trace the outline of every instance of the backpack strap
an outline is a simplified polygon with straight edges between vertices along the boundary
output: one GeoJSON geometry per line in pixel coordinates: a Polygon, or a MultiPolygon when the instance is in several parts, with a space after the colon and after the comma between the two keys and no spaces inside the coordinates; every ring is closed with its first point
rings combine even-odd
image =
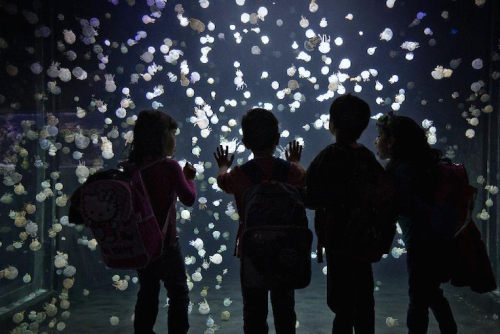
{"type": "Polygon", "coordinates": [[[243,172],[253,185],[259,184],[263,179],[263,175],[261,170],[260,169],[256,164],[254,160],[251,160],[244,164],[240,167],[243,172]]]}
{"type": "Polygon", "coordinates": [[[280,159],[276,159],[275,163],[273,167],[273,171],[271,175],[271,180],[275,180],[279,182],[284,182],[286,181],[291,167],[291,163],[285,160],[280,159]]]}
{"type": "MultiPolygon", "coordinates": [[[[254,185],[258,184],[264,181],[264,176],[261,170],[257,165],[253,159],[240,167],[245,175],[251,182],[254,185]]],[[[269,180],[274,180],[280,182],[285,182],[288,176],[289,171],[291,166],[290,162],[280,159],[276,159],[273,168],[271,175],[269,180]]]]}

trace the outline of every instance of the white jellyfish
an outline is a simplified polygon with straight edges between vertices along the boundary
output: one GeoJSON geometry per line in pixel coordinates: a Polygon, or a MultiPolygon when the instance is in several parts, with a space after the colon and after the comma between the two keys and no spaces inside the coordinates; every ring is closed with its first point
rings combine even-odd
{"type": "Polygon", "coordinates": [[[316,0],[311,0],[311,4],[310,2],[309,7],[310,12],[314,13],[318,11],[319,7],[316,3],[316,0]]]}
{"type": "Polygon", "coordinates": [[[349,59],[345,58],[344,60],[343,58],[339,66],[339,69],[349,69],[351,66],[351,61],[349,59]]]}
{"type": "Polygon", "coordinates": [[[105,77],[106,81],[105,82],[105,88],[107,92],[114,92],[116,89],[117,88],[115,83],[114,80],[114,75],[108,74],[106,74],[105,77]]]}
{"type": "Polygon", "coordinates": [[[320,35],[321,42],[320,43],[319,48],[318,48],[321,53],[325,54],[329,52],[330,52],[331,47],[330,46],[331,37],[326,35],[320,35]]]}
{"type": "Polygon", "coordinates": [[[205,315],[209,313],[210,313],[210,307],[205,298],[204,301],[199,303],[199,308],[198,310],[200,314],[205,315]]]}
{"type": "Polygon", "coordinates": [[[260,55],[261,53],[261,48],[260,50],[259,46],[253,46],[251,49],[251,53],[255,55],[260,55]]]}
{"type": "Polygon", "coordinates": [[[393,33],[391,29],[389,28],[385,28],[385,29],[380,35],[380,40],[390,41],[392,39],[393,35],[393,33]]]}
{"type": "Polygon", "coordinates": [[[388,327],[392,327],[400,325],[399,324],[398,319],[395,319],[391,317],[388,317],[386,320],[386,324],[388,327]]]}
{"type": "Polygon", "coordinates": [[[221,255],[217,253],[212,256],[209,256],[209,260],[213,263],[216,264],[220,264],[222,261],[223,260],[221,255]]]}
{"type": "Polygon", "coordinates": [[[386,2],[386,6],[391,9],[393,8],[396,1],[397,0],[387,0],[386,2]]]}
{"type": "Polygon", "coordinates": [[[263,21],[264,21],[266,16],[268,15],[268,11],[266,7],[260,7],[257,12],[258,18],[263,21]]]}
{"type": "Polygon", "coordinates": [[[63,30],[64,38],[64,39],[67,44],[73,44],[76,40],[76,35],[70,30],[63,30]]]}
{"type": "Polygon", "coordinates": [[[301,19],[299,23],[302,28],[307,28],[309,25],[309,21],[303,16],[301,16],[301,19]]]}

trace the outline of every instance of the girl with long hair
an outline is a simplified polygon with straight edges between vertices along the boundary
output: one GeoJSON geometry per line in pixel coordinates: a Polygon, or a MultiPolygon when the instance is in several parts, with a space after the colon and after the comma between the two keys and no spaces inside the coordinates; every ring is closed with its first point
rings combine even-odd
{"type": "Polygon", "coordinates": [[[194,180],[196,172],[192,165],[187,163],[182,170],[177,161],[173,159],[176,146],[175,134],[178,127],[175,120],[162,111],[152,110],[144,110],[139,115],[133,130],[133,139],[127,161],[124,165],[125,168],[143,168],[141,175],[148,193],[153,210],[160,228],[165,234],[164,249],[161,257],[150,264],[145,268],[138,270],[140,288],[135,309],[135,318],[134,323],[135,333],[154,333],[153,328],[157,318],[159,301],[160,281],[163,281],[169,300],[168,319],[168,333],[187,333],[189,328],[188,316],[189,292],[186,280],[184,260],[178,240],[176,225],[176,202],[177,196],[185,206],[192,206],[196,198],[196,191],[194,180]]]}
{"type": "Polygon", "coordinates": [[[427,333],[429,308],[433,311],[442,333],[457,333],[457,326],[448,302],[440,288],[440,284],[444,281],[446,264],[444,256],[447,244],[432,232],[430,212],[433,205],[438,164],[441,158],[441,152],[430,147],[424,130],[413,119],[402,116],[398,116],[388,113],[377,121],[378,136],[375,142],[377,153],[380,159],[389,159],[386,169],[394,178],[399,218],[398,222],[403,232],[403,239],[407,252],[407,264],[409,279],[409,304],[407,318],[407,325],[410,334],[427,333]]]}

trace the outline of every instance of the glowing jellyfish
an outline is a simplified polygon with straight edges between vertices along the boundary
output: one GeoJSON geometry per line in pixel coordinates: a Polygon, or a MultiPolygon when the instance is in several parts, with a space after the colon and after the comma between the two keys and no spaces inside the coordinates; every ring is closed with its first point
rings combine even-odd
{"type": "Polygon", "coordinates": [[[345,18],[350,21],[352,21],[354,17],[353,18],[353,14],[349,13],[345,18]]]}
{"type": "Polygon", "coordinates": [[[311,0],[311,4],[310,2],[309,7],[310,12],[314,13],[317,12],[317,11],[319,7],[316,3],[316,0],[311,0]]]}
{"type": "Polygon", "coordinates": [[[303,28],[307,28],[309,25],[309,21],[303,16],[301,16],[301,21],[300,19],[299,25],[303,28]]]}
{"type": "Polygon", "coordinates": [[[475,135],[475,130],[471,129],[468,129],[465,133],[466,137],[470,139],[472,139],[475,135]]]}
{"type": "Polygon", "coordinates": [[[326,18],[323,17],[321,20],[319,25],[321,25],[319,26],[323,28],[327,27],[328,23],[326,19],[326,18]]]}
{"type": "Polygon", "coordinates": [[[477,70],[482,69],[483,67],[483,63],[482,59],[479,58],[475,59],[472,63],[472,67],[477,70]]]}
{"type": "Polygon", "coordinates": [[[70,30],[63,30],[64,38],[64,39],[67,44],[73,44],[76,40],[76,35],[70,30]]]}
{"type": "Polygon", "coordinates": [[[343,39],[341,37],[337,37],[334,41],[334,42],[336,46],[340,46],[343,45],[343,39]]]}
{"type": "Polygon", "coordinates": [[[396,1],[397,0],[387,0],[386,2],[386,6],[391,9],[393,8],[396,1]]]}
{"type": "Polygon", "coordinates": [[[208,0],[199,0],[199,3],[202,8],[205,9],[209,7],[210,3],[208,0]]]}
{"type": "Polygon", "coordinates": [[[263,21],[264,21],[266,16],[268,15],[268,11],[266,7],[260,7],[257,12],[258,16],[258,18],[262,20],[263,21]]]}
{"type": "Polygon", "coordinates": [[[205,298],[204,301],[199,303],[199,308],[198,310],[200,314],[205,315],[209,313],[210,313],[210,307],[205,298]]]}
{"type": "Polygon", "coordinates": [[[351,66],[351,61],[349,59],[345,58],[344,60],[343,58],[339,66],[339,69],[349,69],[351,66]]]}
{"type": "Polygon", "coordinates": [[[471,84],[471,90],[476,93],[478,93],[480,90],[482,86],[481,83],[477,82],[475,82],[471,84]]]}
{"type": "Polygon", "coordinates": [[[247,23],[250,21],[250,14],[246,13],[243,13],[240,18],[242,23],[246,24],[247,23]]]}
{"type": "Polygon", "coordinates": [[[263,36],[262,35],[261,40],[263,44],[268,44],[270,40],[268,36],[263,36]]]}
{"type": "Polygon", "coordinates": [[[375,52],[377,48],[378,47],[372,47],[367,49],[367,54],[369,55],[373,55],[375,52]]]}
{"type": "Polygon", "coordinates": [[[221,255],[217,253],[212,256],[209,256],[210,261],[215,264],[220,264],[222,261],[223,260],[221,255]]]}
{"type": "Polygon", "coordinates": [[[279,19],[276,21],[276,25],[279,27],[281,27],[283,24],[283,20],[279,19]]]}
{"type": "MultiPolygon", "coordinates": [[[[392,327],[400,325],[399,324],[398,319],[395,319],[391,317],[388,317],[386,320],[386,324],[388,327],[392,327]]],[[[390,0],[387,2],[392,1],[390,0]]]]}
{"type": "Polygon", "coordinates": [[[261,53],[261,48],[260,50],[259,46],[253,46],[251,49],[251,53],[255,55],[260,55],[261,53]]]}
{"type": "Polygon", "coordinates": [[[392,39],[393,35],[393,33],[391,29],[389,28],[385,28],[385,30],[378,36],[380,36],[380,40],[390,41],[392,39]]]}

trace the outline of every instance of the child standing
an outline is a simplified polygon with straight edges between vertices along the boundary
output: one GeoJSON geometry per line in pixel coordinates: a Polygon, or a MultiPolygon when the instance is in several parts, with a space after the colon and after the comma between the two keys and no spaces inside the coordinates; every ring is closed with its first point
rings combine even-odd
{"type": "MultiPolygon", "coordinates": [[[[319,241],[324,243],[328,265],[327,280],[327,304],[335,314],[332,333],[352,333],[353,329],[358,333],[375,333],[374,289],[373,274],[371,264],[379,259],[382,252],[387,252],[392,242],[390,230],[388,239],[384,244],[384,249],[376,254],[367,253],[363,258],[355,253],[358,248],[365,246],[362,239],[357,240],[356,237],[366,223],[376,217],[364,217],[360,212],[370,199],[368,184],[365,180],[365,175],[375,175],[385,172],[371,152],[357,141],[369,123],[370,109],[367,103],[359,98],[350,94],[338,98],[331,104],[329,129],[337,141],[333,144],[329,145],[318,154],[308,169],[306,178],[308,197],[308,206],[316,210],[315,223],[319,241]],[[357,216],[366,219],[358,219],[353,225],[353,218],[357,216]]],[[[395,221],[392,234],[395,229],[395,221]]]]}
{"type": "Polygon", "coordinates": [[[407,326],[410,333],[427,333],[429,317],[429,308],[432,310],[439,325],[441,333],[457,333],[457,327],[449,304],[440,287],[441,283],[446,275],[447,261],[444,255],[449,245],[445,240],[437,236],[431,228],[431,210],[434,204],[434,197],[437,181],[437,171],[441,156],[441,152],[433,149],[429,146],[425,132],[415,121],[407,117],[394,115],[390,113],[377,120],[378,136],[375,142],[377,153],[381,159],[390,159],[386,169],[393,177],[396,188],[399,223],[403,232],[403,240],[407,249],[407,264],[409,279],[409,304],[407,318],[407,326]]]}
{"type": "MultiPolygon", "coordinates": [[[[248,163],[252,168],[257,168],[264,179],[270,179],[275,167],[286,165],[288,171],[285,182],[298,187],[305,185],[305,170],[300,164],[302,148],[296,141],[290,143],[286,155],[288,163],[273,156],[279,141],[280,136],[278,128],[278,119],[269,111],[259,108],[250,110],[242,117],[243,145],[252,151],[255,158],[240,167],[236,166],[229,173],[228,171],[234,160],[234,155],[229,157],[228,148],[218,147],[214,155],[219,167],[219,171],[217,179],[218,185],[226,193],[234,195],[240,219],[235,251],[235,255],[241,257],[241,238],[244,231],[244,225],[242,218],[244,210],[242,202],[245,191],[251,187],[252,183],[243,171],[248,163]]],[[[244,332],[253,334],[268,333],[267,315],[268,311],[268,296],[269,290],[265,288],[249,288],[242,285],[244,332]]],[[[273,289],[270,291],[276,330],[276,334],[286,334],[295,333],[296,316],[294,308],[295,304],[293,289],[273,289]]]]}
{"type": "Polygon", "coordinates": [[[176,202],[177,196],[184,205],[191,206],[196,202],[196,191],[194,180],[196,172],[193,166],[187,162],[183,170],[173,158],[176,146],[175,133],[178,127],[176,121],[165,113],[157,110],[147,110],[140,113],[134,127],[134,137],[126,165],[138,168],[149,165],[142,173],[143,180],[148,193],[155,216],[161,230],[166,231],[162,256],[144,268],[138,270],[140,289],[137,296],[134,325],[135,333],[154,333],[153,328],[157,318],[159,301],[160,281],[163,281],[169,299],[168,318],[168,333],[184,334],[188,332],[189,326],[188,318],[189,292],[187,285],[184,260],[178,240],[176,225],[176,202]]]}

